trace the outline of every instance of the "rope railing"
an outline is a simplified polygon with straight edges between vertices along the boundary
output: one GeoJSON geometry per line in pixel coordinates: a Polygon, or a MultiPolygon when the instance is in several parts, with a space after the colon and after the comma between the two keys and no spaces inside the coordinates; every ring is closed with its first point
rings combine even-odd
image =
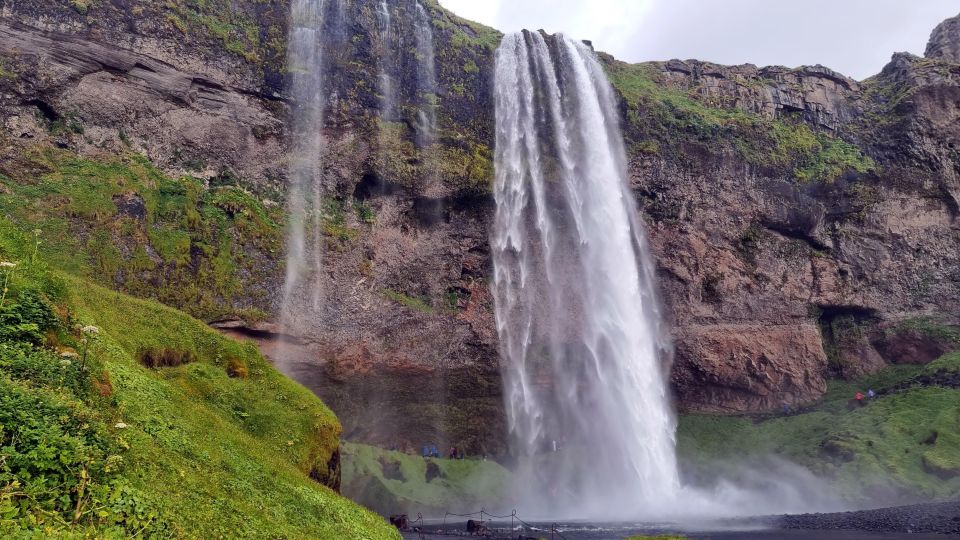
{"type": "MultiPolygon", "coordinates": [[[[501,520],[510,519],[510,529],[511,533],[519,528],[517,524],[531,532],[549,532],[551,540],[567,540],[555,523],[545,526],[536,526],[520,518],[515,508],[509,515],[500,515],[491,513],[482,508],[478,511],[466,513],[445,512],[440,529],[429,534],[433,536],[462,536],[463,531],[451,531],[447,529],[447,521],[449,517],[469,518],[479,518],[479,523],[488,533],[499,532],[501,529],[487,528],[484,524],[487,520],[486,518],[501,520]]],[[[423,540],[426,528],[422,514],[417,513],[418,519],[410,523],[420,525],[414,529],[419,533],[419,538],[423,540]]]]}

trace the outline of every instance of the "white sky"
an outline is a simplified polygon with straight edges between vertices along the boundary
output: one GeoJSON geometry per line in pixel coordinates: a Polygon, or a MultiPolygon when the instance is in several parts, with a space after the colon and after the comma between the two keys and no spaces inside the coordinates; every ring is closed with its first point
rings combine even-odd
{"type": "Polygon", "coordinates": [[[524,29],[544,29],[551,33],[561,31],[575,38],[592,40],[596,49],[608,52],[620,59],[633,62],[693,58],[725,64],[753,63],[761,66],[778,64],[790,67],[818,63],[857,79],[863,79],[880,71],[893,52],[906,51],[922,56],[931,31],[943,19],[960,14],[960,0],[439,0],[441,4],[463,17],[509,32],[524,29]]]}

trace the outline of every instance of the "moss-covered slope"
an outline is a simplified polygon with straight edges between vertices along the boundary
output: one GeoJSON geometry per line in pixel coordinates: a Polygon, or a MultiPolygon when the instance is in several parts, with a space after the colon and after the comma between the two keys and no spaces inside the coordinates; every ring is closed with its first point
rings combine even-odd
{"type": "Polygon", "coordinates": [[[508,492],[510,472],[494,461],[471,459],[458,460],[425,458],[360,444],[343,443],[343,493],[384,515],[404,513],[414,516],[418,513],[428,516],[443,516],[445,512],[475,512],[482,508],[492,509],[502,503],[508,492]]]}
{"type": "Polygon", "coordinates": [[[254,346],[228,340],[184,313],[151,301],[139,300],[50,269],[17,248],[6,233],[0,237],[0,258],[17,266],[3,265],[1,273],[10,290],[0,302],[0,440],[5,458],[0,462],[0,529],[6,534],[53,536],[83,535],[117,537],[136,535],[185,538],[395,538],[397,533],[380,518],[341,497],[327,486],[339,485],[338,420],[312,393],[282,376],[263,359],[254,346]],[[148,354],[165,367],[147,368],[142,364],[148,354]]]}

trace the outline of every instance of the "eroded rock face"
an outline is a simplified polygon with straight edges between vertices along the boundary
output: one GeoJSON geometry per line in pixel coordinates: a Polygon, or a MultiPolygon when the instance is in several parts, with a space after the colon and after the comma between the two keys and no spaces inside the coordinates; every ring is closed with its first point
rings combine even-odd
{"type": "Polygon", "coordinates": [[[926,58],[932,58],[956,63],[960,63],[960,16],[945,20],[933,30],[925,52],[926,58]]]}
{"type": "Polygon", "coordinates": [[[677,333],[677,361],[671,381],[675,390],[689,407],[700,411],[725,412],[768,409],[805,402],[809,397],[822,394],[826,389],[825,377],[827,362],[818,328],[814,324],[792,325],[719,325],[682,327],[677,333]]]}
{"type": "MultiPolygon", "coordinates": [[[[764,410],[818,399],[829,376],[857,377],[893,362],[921,362],[955,344],[896,330],[898,322],[927,315],[949,325],[960,310],[960,66],[956,50],[959,34],[955,19],[937,27],[925,60],[899,53],[877,78],[859,83],[821,66],[795,68],[717,65],[693,60],[648,63],[640,67],[658,93],[651,102],[633,103],[623,87],[623,126],[630,157],[629,176],[657,258],[662,295],[676,340],[671,379],[679,408],[690,411],[730,412],[764,410]],[[814,151],[801,160],[776,144],[788,138],[803,148],[843,141],[858,167],[840,164],[828,180],[815,175],[836,156],[814,151]],[[656,109],[666,96],[675,109],[656,109]],[[711,110],[716,118],[700,118],[698,109],[711,110]]],[[[415,148],[412,96],[400,92],[396,118],[382,119],[378,109],[376,19],[368,3],[346,2],[353,10],[344,45],[332,56],[322,180],[333,205],[325,211],[324,307],[318,318],[286,338],[300,353],[287,370],[317,393],[340,415],[346,437],[388,446],[455,445],[472,453],[504,451],[506,434],[490,283],[489,230],[494,206],[489,190],[493,120],[491,35],[432,6],[438,54],[439,142],[431,149],[415,148]]],[[[134,16],[135,2],[115,0],[80,14],[67,2],[22,1],[0,7],[0,61],[11,77],[0,76],[0,109],[7,160],[38,145],[57,146],[86,156],[133,151],[145,155],[170,175],[190,174],[212,182],[227,172],[263,200],[282,205],[287,169],[289,104],[284,96],[285,3],[234,2],[238,16],[260,24],[257,42],[227,44],[196,29],[174,25],[174,3],[152,4],[134,16]],[[37,118],[71,118],[83,125],[83,134],[51,134],[37,118]]],[[[283,277],[282,253],[276,252],[262,286],[270,291],[255,307],[275,314],[283,277]]],[[[279,345],[276,326],[262,325],[249,331],[270,355],[279,345]]],[[[130,193],[114,200],[126,216],[141,216],[145,202],[130,193]]],[[[601,55],[610,70],[617,61],[601,55]]]]}

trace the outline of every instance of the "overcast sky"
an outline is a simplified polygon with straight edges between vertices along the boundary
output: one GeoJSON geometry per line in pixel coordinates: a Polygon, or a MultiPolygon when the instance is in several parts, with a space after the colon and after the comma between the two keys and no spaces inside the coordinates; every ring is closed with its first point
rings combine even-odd
{"type": "Polygon", "coordinates": [[[544,29],[551,33],[562,31],[572,37],[592,40],[596,49],[608,52],[621,59],[633,62],[693,58],[725,64],[753,63],[761,66],[777,64],[791,67],[819,63],[859,80],[877,73],[888,61],[893,52],[906,51],[922,56],[931,31],[942,20],[960,13],[960,0],[545,0],[440,0],[441,4],[463,17],[509,32],[524,29],[544,29]]]}

